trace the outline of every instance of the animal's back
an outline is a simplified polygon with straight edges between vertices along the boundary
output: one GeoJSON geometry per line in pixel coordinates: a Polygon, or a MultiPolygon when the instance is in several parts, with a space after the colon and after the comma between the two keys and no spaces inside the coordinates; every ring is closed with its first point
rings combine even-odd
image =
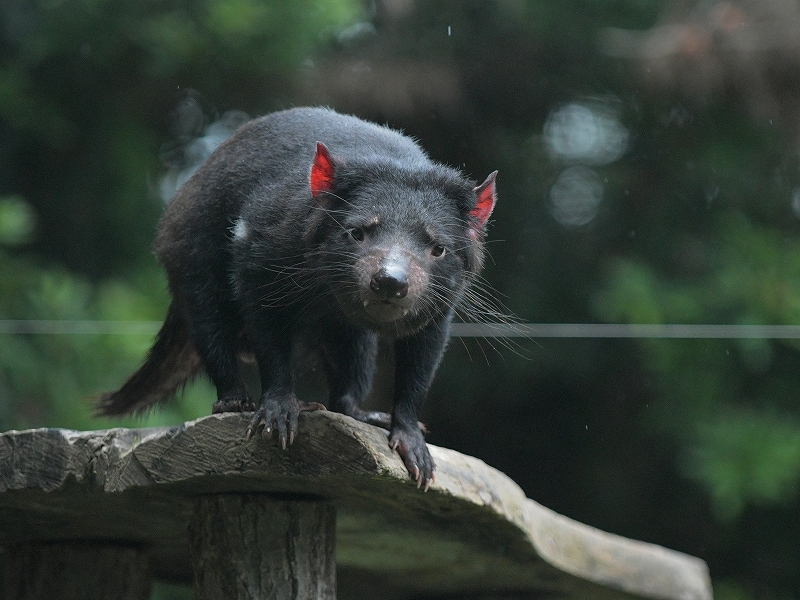
{"type": "Polygon", "coordinates": [[[324,143],[333,155],[345,160],[356,158],[366,160],[371,158],[392,159],[405,162],[426,163],[428,159],[422,149],[411,139],[393,130],[324,108],[297,108],[270,114],[244,125],[240,132],[260,140],[264,151],[272,156],[263,158],[266,167],[282,165],[283,159],[301,168],[306,176],[318,141],[324,143]]]}
{"type": "Polygon", "coordinates": [[[154,246],[155,252],[168,271],[175,272],[186,269],[185,259],[193,255],[198,235],[208,240],[208,246],[218,250],[224,245],[228,231],[246,202],[251,201],[256,190],[260,191],[258,201],[275,203],[275,210],[299,209],[298,205],[312,202],[308,187],[309,167],[313,159],[317,142],[323,142],[334,155],[346,163],[350,161],[368,162],[373,161],[390,162],[409,168],[429,166],[431,162],[417,143],[396,131],[324,108],[296,108],[269,114],[246,123],[218,147],[178,192],[162,216],[154,246]],[[271,188],[272,193],[266,197],[262,191],[271,188]]]}

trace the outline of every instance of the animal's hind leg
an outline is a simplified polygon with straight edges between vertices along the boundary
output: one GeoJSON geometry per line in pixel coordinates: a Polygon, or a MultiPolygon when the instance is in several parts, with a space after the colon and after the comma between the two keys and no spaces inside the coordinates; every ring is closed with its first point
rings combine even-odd
{"type": "Polygon", "coordinates": [[[216,387],[217,400],[212,407],[212,413],[252,411],[256,406],[250,399],[245,385],[240,375],[237,359],[239,332],[241,328],[236,307],[217,290],[207,288],[197,289],[185,295],[186,312],[189,316],[189,334],[200,357],[206,372],[216,387]]]}

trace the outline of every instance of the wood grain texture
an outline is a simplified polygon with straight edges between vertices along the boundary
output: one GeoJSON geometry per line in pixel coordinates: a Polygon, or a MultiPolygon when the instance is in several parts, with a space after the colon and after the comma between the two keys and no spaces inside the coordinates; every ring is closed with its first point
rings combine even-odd
{"type": "Polygon", "coordinates": [[[335,508],[328,502],[302,499],[278,500],[262,494],[224,494],[204,496],[199,499],[189,527],[189,540],[195,578],[194,582],[195,598],[199,600],[249,600],[255,598],[278,598],[288,600],[336,600],[335,539],[335,508]]]}

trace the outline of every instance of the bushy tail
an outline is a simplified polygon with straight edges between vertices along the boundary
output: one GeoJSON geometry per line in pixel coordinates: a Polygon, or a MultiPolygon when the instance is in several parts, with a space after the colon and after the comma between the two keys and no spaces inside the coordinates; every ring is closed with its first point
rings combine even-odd
{"type": "Polygon", "coordinates": [[[152,406],[170,400],[178,390],[199,372],[202,366],[200,358],[189,339],[186,323],[177,310],[173,302],[170,306],[163,325],[158,334],[145,362],[118,391],[104,394],[98,399],[96,411],[98,415],[115,416],[136,412],[141,412],[152,406]]]}

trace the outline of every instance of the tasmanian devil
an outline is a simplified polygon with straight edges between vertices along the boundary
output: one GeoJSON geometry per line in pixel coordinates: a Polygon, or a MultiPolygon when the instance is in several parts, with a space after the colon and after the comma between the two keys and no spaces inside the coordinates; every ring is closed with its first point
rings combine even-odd
{"type": "Polygon", "coordinates": [[[324,407],[297,400],[290,357],[298,339],[319,350],[329,386],[328,408],[389,430],[389,445],[399,453],[414,481],[427,488],[435,468],[418,422],[418,414],[446,346],[453,312],[482,267],[484,228],[496,202],[494,172],[478,186],[456,170],[431,161],[413,140],[395,131],[323,108],[296,108],[253,119],[222,143],[177,193],[160,220],[154,251],[166,271],[173,300],[144,365],[117,391],[100,397],[99,413],[112,416],[140,410],[168,400],[185,383],[204,368],[218,390],[213,413],[255,410],[247,432],[248,438],[262,429],[265,437],[275,431],[282,447],[292,443],[297,433],[299,412],[324,407]],[[395,346],[394,406],[391,414],[361,410],[374,374],[379,336],[386,336],[395,346]],[[236,360],[241,351],[254,354],[261,379],[261,397],[258,406],[250,400],[236,360]]]}

